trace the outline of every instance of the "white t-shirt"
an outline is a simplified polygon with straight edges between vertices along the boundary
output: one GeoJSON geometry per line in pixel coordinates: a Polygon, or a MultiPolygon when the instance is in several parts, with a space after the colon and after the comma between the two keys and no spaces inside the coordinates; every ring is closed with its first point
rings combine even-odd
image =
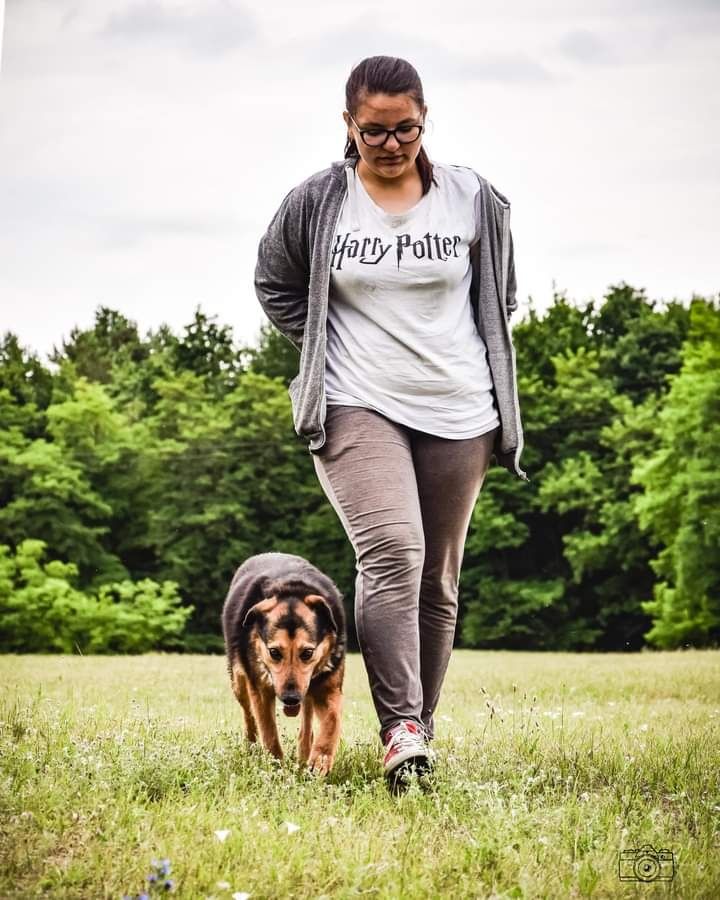
{"type": "Polygon", "coordinates": [[[436,182],[412,209],[402,214],[387,213],[372,200],[352,167],[347,167],[348,193],[341,212],[332,249],[325,378],[327,403],[368,407],[380,412],[393,421],[443,438],[464,439],[484,434],[499,425],[485,345],[475,326],[469,295],[471,276],[469,249],[480,229],[474,213],[474,197],[480,186],[471,169],[433,163],[436,182]]]}

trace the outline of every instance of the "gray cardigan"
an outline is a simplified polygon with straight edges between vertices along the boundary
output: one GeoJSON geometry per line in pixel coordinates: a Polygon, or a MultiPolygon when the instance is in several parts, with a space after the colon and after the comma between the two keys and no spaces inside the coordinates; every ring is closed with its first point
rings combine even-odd
{"type": "MultiPolygon", "coordinates": [[[[260,242],[255,277],[255,289],[261,305],[270,321],[301,352],[299,372],[289,385],[295,431],[309,441],[309,452],[316,452],[325,444],[325,357],[331,245],[347,189],[345,167],[356,165],[356,157],[335,163],[301,183],[286,195],[260,242]]],[[[516,285],[509,203],[488,181],[475,173],[479,182],[476,218],[481,224],[480,237],[471,250],[472,279],[470,297],[477,329],[486,344],[501,426],[493,450],[498,463],[526,481],[528,476],[519,466],[523,437],[516,381],[515,353],[508,321],[516,306],[516,285]]]]}

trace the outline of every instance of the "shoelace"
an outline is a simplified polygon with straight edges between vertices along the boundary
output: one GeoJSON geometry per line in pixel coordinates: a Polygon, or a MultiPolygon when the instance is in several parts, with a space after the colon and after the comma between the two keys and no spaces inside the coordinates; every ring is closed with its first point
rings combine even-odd
{"type": "Polygon", "coordinates": [[[418,734],[414,734],[407,729],[404,724],[396,727],[391,733],[390,739],[386,748],[386,752],[396,748],[402,750],[416,746],[418,741],[424,744],[422,732],[418,734]]]}

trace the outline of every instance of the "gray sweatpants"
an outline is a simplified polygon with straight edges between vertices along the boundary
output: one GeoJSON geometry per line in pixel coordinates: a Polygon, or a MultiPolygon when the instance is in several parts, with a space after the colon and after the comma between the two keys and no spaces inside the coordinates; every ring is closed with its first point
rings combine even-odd
{"type": "Polygon", "coordinates": [[[453,646],[458,606],[458,582],[469,521],[487,470],[497,429],[475,438],[455,440],[438,437],[395,423],[379,413],[363,407],[328,405],[325,425],[327,442],[312,456],[319,481],[343,525],[356,554],[355,617],[357,633],[380,726],[380,739],[394,723],[406,718],[422,726],[431,740],[434,736],[434,715],[453,646]]]}

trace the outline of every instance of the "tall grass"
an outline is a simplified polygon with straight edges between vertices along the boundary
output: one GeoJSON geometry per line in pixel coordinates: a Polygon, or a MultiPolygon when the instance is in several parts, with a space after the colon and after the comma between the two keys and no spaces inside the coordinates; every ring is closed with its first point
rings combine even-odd
{"type": "Polygon", "coordinates": [[[298,719],[279,718],[287,758],[281,765],[243,741],[240,709],[230,691],[224,660],[219,657],[153,655],[138,657],[0,657],[0,896],[10,898],[41,896],[80,898],[135,896],[147,887],[152,858],[171,860],[174,896],[223,900],[243,892],[259,898],[329,898],[365,895],[380,898],[548,897],[720,897],[720,653],[715,651],[621,655],[588,655],[455,651],[436,718],[437,773],[427,792],[414,785],[403,797],[391,797],[383,783],[378,728],[360,656],[349,656],[342,744],[335,770],[324,783],[299,772],[293,758],[298,719]],[[642,884],[619,880],[618,853],[646,844],[674,853],[674,880],[642,884]]]}

